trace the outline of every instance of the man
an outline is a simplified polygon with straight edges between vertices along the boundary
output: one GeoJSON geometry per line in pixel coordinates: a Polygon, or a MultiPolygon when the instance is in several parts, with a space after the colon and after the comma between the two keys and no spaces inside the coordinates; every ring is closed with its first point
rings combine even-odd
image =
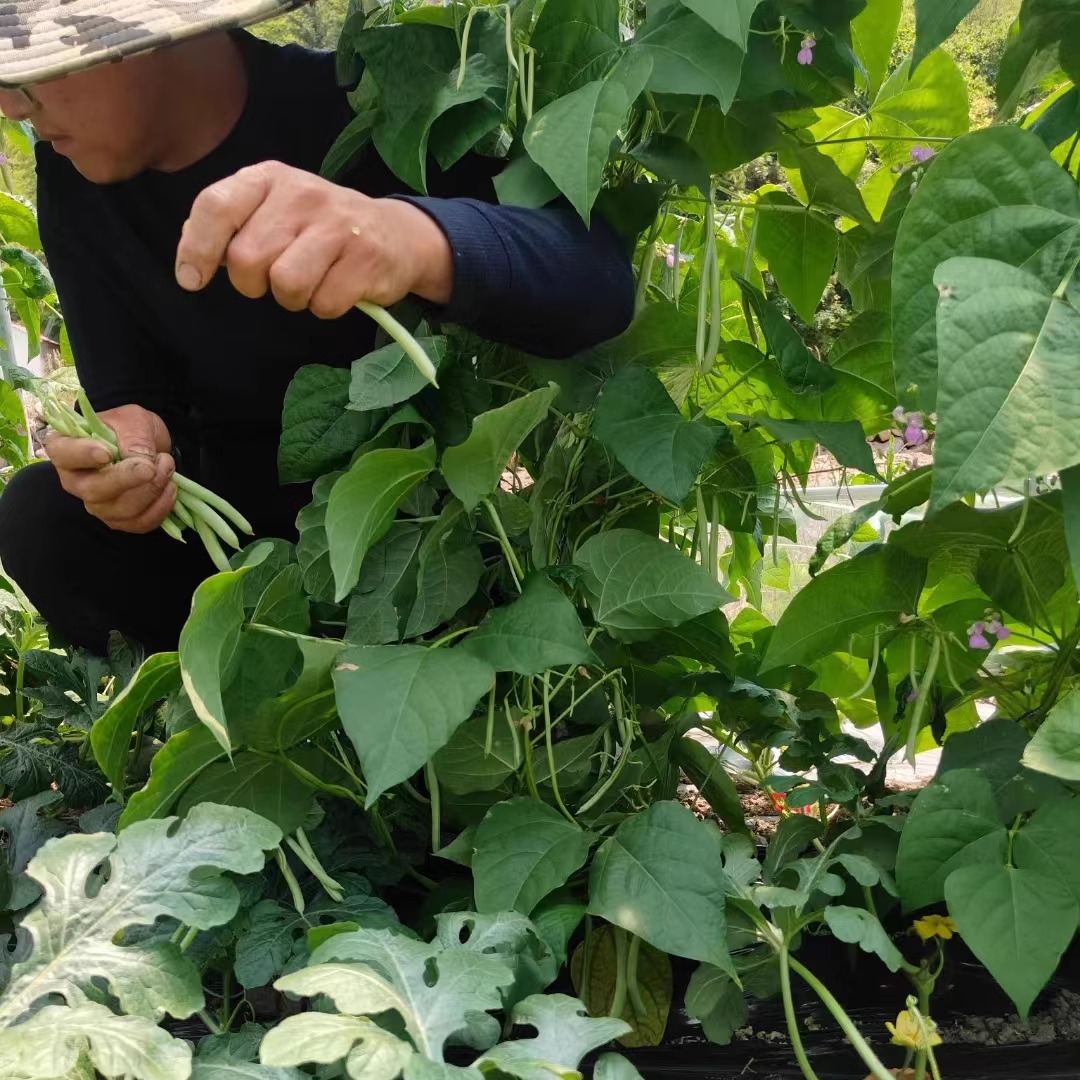
{"type": "Polygon", "coordinates": [[[543,356],[568,356],[622,332],[632,316],[633,281],[624,249],[602,222],[588,230],[570,209],[527,210],[493,205],[495,162],[472,155],[445,175],[429,169],[430,197],[415,197],[370,151],[342,186],[316,176],[326,152],[352,116],[331,55],[268,44],[234,28],[296,7],[297,0],[35,0],[0,7],[0,87],[0,111],[38,129],[39,221],[84,388],[118,438],[126,459],[111,466],[95,443],[53,436],[45,463],[17,473],[0,502],[0,561],[56,631],[75,644],[101,651],[112,629],[134,637],[151,650],[174,648],[196,584],[212,570],[199,544],[177,545],[156,528],[173,508],[175,464],[237,505],[263,536],[293,536],[295,515],[309,493],[277,484],[276,453],[283,397],[295,370],[309,362],[345,366],[373,347],[374,325],[353,309],[361,298],[389,306],[412,294],[440,319],[543,356]]]}

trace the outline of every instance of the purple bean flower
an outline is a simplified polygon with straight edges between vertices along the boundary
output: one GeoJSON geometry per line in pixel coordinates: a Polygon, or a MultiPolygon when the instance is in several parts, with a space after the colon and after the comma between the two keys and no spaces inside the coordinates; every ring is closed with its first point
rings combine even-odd
{"type": "Polygon", "coordinates": [[[930,160],[935,156],[936,151],[930,147],[918,146],[913,146],[910,151],[910,156],[913,161],[918,164],[924,164],[930,160]]]}
{"type": "Polygon", "coordinates": [[[918,412],[906,412],[902,406],[898,406],[893,413],[893,417],[898,425],[904,425],[904,440],[906,445],[917,447],[924,445],[928,440],[928,436],[923,415],[918,412]]]}
{"type": "MultiPolygon", "coordinates": [[[[670,268],[674,268],[676,264],[676,247],[672,244],[667,245],[662,245],[661,252],[665,259],[666,265],[670,268]]],[[[685,253],[679,253],[678,260],[680,264],[688,263],[693,261],[693,256],[685,253]]]]}
{"type": "Polygon", "coordinates": [[[1008,639],[1011,635],[1011,631],[1001,623],[1000,618],[994,617],[986,624],[986,632],[993,635],[998,641],[1003,641],[1008,639]]]}
{"type": "Polygon", "coordinates": [[[814,55],[813,51],[817,44],[816,40],[811,34],[802,39],[800,50],[797,55],[797,60],[800,65],[807,66],[813,64],[814,55]]]}
{"type": "Polygon", "coordinates": [[[969,642],[969,647],[973,649],[984,650],[988,650],[992,647],[986,636],[987,624],[982,621],[978,621],[968,628],[969,642]]]}

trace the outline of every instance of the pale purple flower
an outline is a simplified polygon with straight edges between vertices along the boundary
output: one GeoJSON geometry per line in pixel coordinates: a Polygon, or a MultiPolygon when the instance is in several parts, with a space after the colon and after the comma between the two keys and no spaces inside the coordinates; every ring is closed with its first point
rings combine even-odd
{"type": "Polygon", "coordinates": [[[913,161],[918,164],[924,164],[930,160],[935,156],[936,152],[933,148],[921,146],[913,146],[910,151],[910,156],[913,161]]]}
{"type": "Polygon", "coordinates": [[[897,406],[892,415],[897,425],[904,425],[904,440],[906,445],[917,447],[924,445],[928,440],[928,434],[925,427],[925,421],[923,415],[918,412],[906,412],[902,406],[897,406]]]}
{"type": "Polygon", "coordinates": [[[999,619],[995,617],[988,622],[986,626],[986,632],[993,635],[999,641],[1007,640],[1011,635],[1011,631],[1001,623],[999,619]]]}
{"type": "Polygon", "coordinates": [[[813,51],[817,44],[816,40],[812,35],[802,38],[800,50],[797,55],[797,60],[800,65],[807,66],[813,64],[814,55],[813,51]]]}
{"type": "Polygon", "coordinates": [[[971,626],[968,631],[969,639],[969,647],[973,649],[986,650],[990,649],[991,645],[985,635],[987,628],[987,624],[982,621],[978,621],[971,626]]]}
{"type": "MultiPolygon", "coordinates": [[[[670,244],[662,246],[662,252],[664,256],[666,264],[669,268],[674,268],[676,264],[676,249],[675,245],[670,244]]],[[[679,253],[678,260],[680,264],[688,263],[693,261],[693,256],[685,253],[679,253]]]]}

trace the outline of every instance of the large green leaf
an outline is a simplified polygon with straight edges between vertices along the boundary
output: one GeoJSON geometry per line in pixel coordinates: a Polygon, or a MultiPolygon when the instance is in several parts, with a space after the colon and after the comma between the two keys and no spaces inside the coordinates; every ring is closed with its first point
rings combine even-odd
{"type": "Polygon", "coordinates": [[[435,468],[435,444],[429,442],[416,449],[380,449],[362,455],[334,485],[330,493],[325,516],[325,526],[337,602],[343,600],[357,583],[363,559],[372,546],[388,532],[398,508],[407,496],[435,468]]]}
{"type": "MultiPolygon", "coordinates": [[[[550,0],[542,6],[530,44],[537,51],[539,60],[534,87],[536,108],[541,109],[557,98],[599,78],[620,50],[620,23],[619,0],[550,0]]],[[[523,12],[531,22],[530,5],[518,5],[518,18],[523,12]]]]}
{"type": "Polygon", "coordinates": [[[782,616],[771,638],[762,667],[763,671],[790,665],[811,664],[831,652],[847,648],[853,634],[895,627],[901,614],[915,614],[926,575],[927,563],[891,546],[869,549],[819,575],[797,594],[782,616]]]}
{"type": "Polygon", "coordinates": [[[748,1016],[748,1009],[744,992],[733,979],[729,971],[704,963],[694,971],[687,987],[685,1003],[687,1014],[701,1024],[703,1033],[710,1042],[724,1047],[731,1042],[735,1032],[745,1026],[748,1016]]]}
{"type": "Polygon", "coordinates": [[[919,140],[957,137],[969,131],[969,110],[967,88],[963,74],[951,56],[941,50],[931,54],[914,72],[906,60],[888,77],[872,105],[868,135],[884,166],[890,168],[911,165],[911,148],[920,145],[919,140]]]}
{"type": "Polygon", "coordinates": [[[238,645],[245,620],[244,577],[258,563],[250,562],[237,570],[214,575],[200,585],[194,595],[191,614],[181,632],[179,643],[179,660],[183,686],[199,719],[211,732],[227,753],[231,748],[223,697],[233,657],[238,645]]]}
{"type": "Polygon", "coordinates": [[[179,655],[174,652],[154,655],[147,659],[122,692],[113,699],[105,713],[96,721],[91,731],[91,743],[95,758],[112,785],[115,794],[122,796],[124,791],[126,766],[130,755],[132,734],[140,716],[147,708],[179,688],[181,684],[179,655]]]}
{"type": "Polygon", "coordinates": [[[494,671],[489,664],[459,649],[406,645],[348,649],[341,653],[334,675],[338,709],[345,729],[357,751],[368,787],[367,802],[370,806],[380,794],[416,773],[443,747],[493,685],[494,671]]]}
{"type": "Polygon", "coordinates": [[[838,250],[838,233],[829,219],[816,211],[800,208],[798,203],[784,192],[775,191],[766,193],[759,201],[757,229],[757,245],[780,289],[804,322],[811,325],[825,289],[833,272],[838,250]]]}
{"type": "Polygon", "coordinates": [[[929,413],[936,407],[938,371],[936,313],[939,295],[933,277],[939,265],[954,255],[996,259],[1030,271],[1053,293],[1080,253],[1080,200],[1075,182],[1052,160],[1038,136],[1012,127],[995,127],[960,138],[937,156],[914,195],[900,225],[895,246],[893,280],[893,329],[897,386],[903,395],[909,386],[917,386],[920,406],[929,413]]]}
{"type": "Polygon", "coordinates": [[[342,474],[335,472],[320,477],[312,487],[312,501],[300,511],[297,518],[297,528],[300,535],[296,550],[297,561],[302,570],[305,591],[313,601],[332,602],[334,598],[334,581],[331,567],[326,527],[327,506],[333,486],[342,474]]]}
{"type": "Polygon", "coordinates": [[[645,86],[651,67],[651,60],[641,51],[630,50],[607,75],[554,100],[532,116],[522,139],[529,155],[547,174],[585,221],[589,222],[593,205],[601,188],[611,146],[625,120],[628,110],[645,86]]]}
{"type": "Polygon", "coordinates": [[[648,22],[635,36],[633,50],[648,56],[653,68],[648,78],[648,89],[656,93],[682,94],[714,98],[725,112],[731,107],[741,78],[745,46],[715,32],[705,18],[690,10],[673,6],[654,16],[651,10],[648,22]]]}
{"type": "Polygon", "coordinates": [[[483,100],[489,93],[498,101],[506,78],[506,67],[494,64],[481,54],[470,54],[463,77],[459,78],[460,51],[456,36],[449,28],[414,24],[368,29],[355,36],[353,44],[381,89],[381,111],[372,136],[379,153],[396,175],[416,191],[425,191],[429,139],[434,123],[452,108],[483,100]]]}
{"type": "Polygon", "coordinates": [[[494,1066],[497,1071],[525,1080],[549,1080],[553,1076],[579,1076],[578,1068],[584,1056],[628,1032],[629,1025],[618,1019],[589,1016],[581,1001],[562,995],[536,995],[519,1003],[512,1012],[513,1024],[532,1027],[538,1033],[533,1037],[503,1043],[486,1053],[477,1064],[494,1066]]]}
{"type": "Polygon", "coordinates": [[[313,480],[327,472],[347,465],[352,454],[372,432],[373,418],[348,411],[350,378],[347,370],[321,365],[309,365],[301,368],[292,379],[285,399],[282,418],[282,431],[278,454],[278,467],[281,483],[290,484],[313,480]]]}
{"type": "Polygon", "coordinates": [[[866,74],[857,71],[857,79],[865,88],[871,100],[875,97],[890,68],[893,49],[902,11],[902,0],[868,0],[865,9],[851,22],[851,37],[853,49],[866,74]]]}
{"type": "Polygon", "coordinates": [[[1014,862],[1018,869],[1037,871],[1056,880],[1070,891],[1080,905],[1080,798],[1074,797],[1053,800],[1040,807],[1016,834],[1014,842],[1014,862]]]}
{"type": "Polygon", "coordinates": [[[949,38],[966,16],[978,6],[980,0],[915,0],[916,20],[916,43],[912,61],[912,65],[917,65],[949,38]]]}
{"type": "Polygon", "coordinates": [[[917,910],[940,901],[945,895],[946,880],[959,868],[983,862],[999,866],[1004,864],[1008,833],[1001,824],[997,806],[989,781],[975,770],[954,770],[925,788],[916,800],[901,836],[896,868],[897,883],[905,911],[917,910]]]}
{"type": "Polygon", "coordinates": [[[1080,420],[1080,392],[1074,381],[1076,347],[1080,344],[1080,312],[1032,274],[996,260],[954,257],[941,265],[934,276],[941,298],[938,309],[938,425],[931,510],[940,509],[967,493],[1054,472],[1080,463],[1080,449],[1071,432],[1080,420]]]}
{"type": "Polygon", "coordinates": [[[615,637],[625,641],[644,640],[657,630],[676,626],[721,607],[732,599],[707,570],[688,559],[675,548],[647,534],[627,529],[614,529],[591,538],[576,551],[573,562],[585,571],[582,583],[591,609],[598,622],[615,637]]]}
{"type": "Polygon", "coordinates": [[[184,788],[207,767],[226,756],[226,752],[208,728],[199,725],[185,730],[169,738],[152,759],[149,781],[141,790],[132,795],[119,821],[119,829],[137,822],[162,816],[174,806],[184,788]]]}
{"type": "Polygon", "coordinates": [[[188,1080],[192,1073],[190,1044],[169,1034],[147,1019],[135,1016],[118,1016],[104,1005],[89,1001],[73,1008],[53,1005],[42,1008],[17,1027],[0,1030],[0,1074],[13,1080],[24,1078],[82,1078],[88,1076],[80,1067],[88,1059],[92,1068],[91,1075],[116,1080],[188,1080]]]}
{"type": "Polygon", "coordinates": [[[769,351],[775,356],[787,385],[797,394],[826,391],[836,380],[831,370],[812,355],[795,329],[778,308],[767,300],[762,292],[741,276],[733,275],[758,319],[766,339],[769,351]]]}
{"type": "Polygon", "coordinates": [[[21,924],[34,943],[29,957],[14,964],[0,1008],[0,1032],[15,1030],[27,1010],[50,995],[59,995],[71,1008],[83,1005],[101,991],[94,983],[106,984],[125,1012],[157,1022],[166,1013],[182,1019],[204,1006],[199,971],[173,944],[159,941],[146,946],[116,943],[118,936],[130,927],[149,926],[158,918],[170,918],[203,930],[229,922],[240,904],[239,890],[222,873],[250,874],[262,869],[265,851],[278,846],[282,835],[275,826],[244,810],[208,805],[194,808],[182,823],[174,819],[139,823],[119,834],[72,835],[51,841],[31,861],[28,874],[41,884],[46,895],[21,924]],[[104,882],[94,874],[107,857],[111,873],[104,882]]]}
{"type": "Polygon", "coordinates": [[[33,251],[41,251],[42,247],[36,214],[32,206],[16,196],[5,192],[0,192],[0,237],[5,244],[16,244],[33,251]]]}
{"type": "Polygon", "coordinates": [[[518,798],[497,805],[490,810],[477,830],[473,840],[474,854],[472,862],[475,901],[480,912],[517,911],[528,916],[545,896],[564,885],[570,877],[586,863],[590,844],[588,834],[550,807],[529,798],[518,798]]]}
{"type": "Polygon", "coordinates": [[[735,888],[722,870],[722,837],[715,827],[698,821],[689,810],[678,804],[660,802],[627,819],[601,847],[594,858],[589,885],[589,911],[638,936],[658,949],[732,970],[726,944],[725,896],[735,888]]]}
{"type": "Polygon", "coordinates": [[[434,760],[440,785],[456,795],[497,789],[521,764],[521,752],[516,735],[504,717],[497,715],[490,734],[490,753],[488,747],[488,717],[478,717],[468,720],[460,726],[443,748],[436,753],[434,760]]]}
{"type": "Polygon", "coordinates": [[[558,387],[550,386],[520,397],[501,407],[484,413],[475,418],[469,436],[463,443],[448,448],[443,454],[441,471],[451,491],[469,512],[494,492],[510,459],[523,441],[544,418],[558,393],[558,387]]]}
{"type": "Polygon", "coordinates": [[[230,761],[211,764],[184,790],[176,811],[183,816],[200,803],[207,802],[244,808],[272,822],[285,834],[291,834],[301,827],[311,809],[314,793],[307,783],[299,779],[278,759],[243,751],[230,761]]]}
{"type": "Polygon", "coordinates": [[[831,452],[839,464],[856,469],[870,476],[877,476],[877,468],[873,453],[860,425],[855,420],[843,421],[786,420],[760,416],[754,419],[781,443],[788,444],[809,441],[820,445],[831,452]]]}
{"type": "MultiPolygon", "coordinates": [[[[348,394],[348,409],[362,412],[387,408],[408,400],[428,385],[426,378],[400,345],[393,342],[355,361],[352,366],[348,394]]],[[[420,337],[419,342],[438,370],[444,357],[447,339],[440,337],[420,337]]]]}
{"type": "Polygon", "coordinates": [[[534,574],[527,579],[521,597],[512,604],[490,611],[478,629],[466,639],[461,648],[488,662],[496,671],[512,671],[522,675],[539,674],[552,668],[595,663],[595,656],[586,641],[582,624],[575,608],[559,587],[542,574],[534,574]]]}
{"type": "Polygon", "coordinates": [[[1026,767],[1074,783],[1080,782],[1080,693],[1073,691],[1055,705],[1025,750],[1022,761],[1026,767]]]}
{"type": "Polygon", "coordinates": [[[762,0],[732,0],[732,2],[718,4],[710,0],[678,0],[687,8],[709,24],[712,28],[745,51],[749,40],[751,22],[755,11],[762,0]]]}
{"type": "Polygon", "coordinates": [[[964,866],[950,875],[944,886],[950,916],[954,919],[964,941],[1013,1001],[1022,1020],[1026,1018],[1034,1001],[1058,967],[1062,955],[1073,939],[1080,914],[1080,906],[1072,892],[1056,879],[1034,870],[1025,870],[986,860],[984,864],[964,866]]]}
{"type": "Polygon", "coordinates": [[[411,585],[417,570],[415,559],[424,535],[421,526],[400,521],[393,524],[385,537],[369,550],[361,566],[357,587],[350,599],[345,638],[352,645],[377,645],[390,643],[399,640],[404,608],[411,602],[411,585]]]}
{"type": "Polygon", "coordinates": [[[704,460],[720,438],[721,430],[702,422],[686,420],[657,376],[645,368],[633,366],[624,369],[605,383],[595,407],[594,434],[609,449],[630,474],[652,490],[677,504],[682,504],[693,488],[704,460]]]}
{"type": "MultiPolygon", "coordinates": [[[[280,990],[305,996],[327,995],[341,1012],[354,1016],[397,1011],[418,1053],[435,1062],[442,1062],[444,1045],[450,1037],[468,1026],[470,1014],[479,1014],[501,1007],[500,987],[511,984],[513,973],[502,959],[462,945],[425,944],[385,930],[360,930],[336,935],[313,952],[312,966],[283,977],[275,985],[280,990]]],[[[273,1042],[264,1039],[261,1056],[264,1063],[299,1064],[293,1057],[287,1061],[292,1036],[282,1023],[273,1042]]]]}

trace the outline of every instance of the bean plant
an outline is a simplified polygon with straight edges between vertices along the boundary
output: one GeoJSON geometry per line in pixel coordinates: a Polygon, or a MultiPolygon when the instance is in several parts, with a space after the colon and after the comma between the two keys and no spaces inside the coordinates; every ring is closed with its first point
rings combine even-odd
{"type": "Polygon", "coordinates": [[[150,656],[92,723],[89,746],[112,794],[91,829],[67,835],[28,798],[6,905],[16,926],[0,996],[0,1072],[4,1077],[419,1080],[577,1077],[588,1060],[601,1080],[634,1078],[634,1049],[663,1043],[670,1016],[683,1010],[715,1045],[735,1039],[756,999],[782,1002],[792,1059],[808,1080],[818,1075],[794,999],[797,984],[816,997],[871,1076],[948,1074],[933,992],[961,942],[1026,1018],[1080,926],[1080,609],[1080,392],[1077,388],[1080,128],[1080,3],[1026,0],[999,69],[995,123],[971,132],[965,80],[943,45],[977,1],[918,0],[914,51],[893,63],[901,0],[531,0],[433,5],[364,2],[348,16],[338,60],[356,115],[324,163],[332,178],[376,154],[412,189],[471,150],[505,159],[496,187],[502,202],[536,207],[559,201],[622,232],[638,273],[637,319],[622,337],[567,361],[524,355],[402,307],[422,354],[390,337],[346,371],[316,363],[299,370],[283,404],[281,482],[313,485],[296,542],[259,540],[198,588],[176,652],[150,656]],[[800,519],[816,514],[803,493],[826,454],[842,485],[876,484],[875,495],[826,527],[801,588],[774,624],[760,610],[800,519]],[[824,934],[876,966],[894,994],[897,1020],[879,1031],[857,1025],[804,946],[824,934]],[[893,790],[886,763],[940,746],[937,775],[919,792],[893,790]],[[782,816],[767,843],[743,811],[747,786],[766,792],[782,816]],[[934,464],[913,468],[896,449],[932,446],[934,464]]]}

